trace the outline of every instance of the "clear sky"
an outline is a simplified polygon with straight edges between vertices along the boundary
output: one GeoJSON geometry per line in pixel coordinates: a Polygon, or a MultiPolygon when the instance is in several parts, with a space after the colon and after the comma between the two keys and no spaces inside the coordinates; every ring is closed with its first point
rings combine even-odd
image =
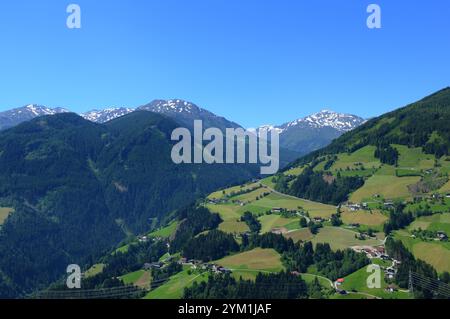
{"type": "Polygon", "coordinates": [[[378,115],[416,100],[435,91],[450,85],[450,1],[444,0],[201,0],[2,0],[0,6],[0,111],[31,103],[67,107],[77,112],[112,106],[138,106],[159,98],[178,98],[188,100],[246,126],[283,123],[325,108],[368,117],[378,115]],[[66,8],[72,2],[81,6],[82,29],[74,30],[66,28],[66,8]],[[371,3],[380,4],[382,11],[382,29],[368,30],[366,8],[371,3]]]}

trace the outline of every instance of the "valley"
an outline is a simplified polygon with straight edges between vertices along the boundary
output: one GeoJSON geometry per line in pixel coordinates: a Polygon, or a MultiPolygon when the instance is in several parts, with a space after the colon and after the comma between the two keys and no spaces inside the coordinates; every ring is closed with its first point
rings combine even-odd
{"type": "MultiPolygon", "coordinates": [[[[97,191],[110,224],[102,224],[105,233],[121,234],[92,251],[95,256],[83,261],[83,291],[134,287],[133,298],[201,298],[324,298],[328,299],[395,298],[434,298],[436,293],[418,286],[412,291],[408,291],[411,272],[448,285],[450,261],[448,238],[450,230],[449,158],[448,127],[450,112],[440,105],[450,105],[450,90],[446,89],[409,106],[369,121],[337,138],[328,146],[296,160],[275,175],[262,178],[256,175],[254,167],[174,166],[161,153],[153,154],[152,149],[169,150],[168,137],[176,123],[147,111],[136,111],[102,125],[90,123],[72,114],[61,114],[25,123],[5,132],[0,160],[11,163],[10,158],[18,159],[11,170],[19,172],[23,161],[41,167],[43,157],[48,162],[55,150],[64,156],[72,154],[72,149],[60,148],[66,133],[57,127],[69,124],[68,129],[85,133],[77,143],[86,145],[87,163],[82,156],[69,164],[82,168],[85,189],[68,189],[80,199],[86,191],[97,191]],[[379,267],[381,285],[372,289],[367,286],[368,265],[379,267]],[[10,138],[20,142],[23,150],[19,155],[7,146],[10,138]],[[49,130],[59,138],[40,145],[49,130]],[[158,206],[162,198],[174,200],[170,205],[158,206]],[[150,201],[144,194],[161,194],[150,201]],[[30,137],[39,141],[31,147],[28,141],[30,137]],[[422,119],[428,117],[430,121],[422,127],[422,119]],[[142,158],[152,158],[151,162],[143,163],[142,158]]],[[[31,211],[51,213],[52,204],[65,210],[61,181],[56,176],[34,192],[28,193],[24,207],[18,195],[29,180],[23,178],[18,185],[3,175],[3,201],[15,203],[15,208],[1,208],[8,236],[14,239],[12,229],[24,225],[29,228],[31,211]]],[[[43,292],[65,290],[62,280],[55,277],[52,286],[41,285],[43,292]]],[[[168,106],[176,108],[181,101],[152,103],[153,108],[161,110],[168,106]]],[[[54,230],[68,230],[65,224],[59,225],[57,215],[47,221],[54,230]]],[[[54,168],[28,172],[32,177],[58,172],[56,163],[54,168]]],[[[0,275],[6,278],[13,273],[4,262],[0,275]]],[[[182,104],[189,110],[196,110],[192,105],[182,104]]]]}
{"type": "MultiPolygon", "coordinates": [[[[406,145],[398,142],[407,139],[398,128],[408,124],[395,124],[392,133],[384,126],[397,122],[395,113],[369,122],[332,143],[329,147],[302,158],[276,175],[215,191],[198,204],[219,217],[215,226],[197,229],[184,247],[198,244],[196,258],[189,257],[193,250],[183,248],[170,252],[176,255],[164,255],[169,259],[182,265],[182,269],[147,294],[147,298],[218,297],[217,295],[204,295],[203,291],[220,287],[233,290],[238,287],[255,287],[276,277],[293,276],[287,280],[300,280],[297,297],[306,295],[310,298],[353,299],[370,298],[405,299],[429,296],[430,292],[417,287],[413,294],[408,289],[408,271],[419,272],[431,279],[438,278],[444,283],[449,281],[450,266],[448,236],[450,229],[449,156],[430,146],[440,134],[448,134],[437,127],[423,145],[406,145]],[[373,288],[367,286],[367,267],[371,264],[380,268],[382,286],[373,288]],[[370,141],[382,127],[384,136],[388,136],[390,143],[385,143],[382,137],[374,144],[370,141]],[[211,258],[208,250],[217,244],[222,249],[214,254],[221,257],[211,258]],[[334,256],[326,264],[327,254],[334,256]]],[[[183,222],[173,221],[159,231],[155,242],[181,236],[183,222]]],[[[412,118],[422,105],[432,105],[436,100],[448,98],[448,89],[397,112],[406,112],[412,118]]]]}

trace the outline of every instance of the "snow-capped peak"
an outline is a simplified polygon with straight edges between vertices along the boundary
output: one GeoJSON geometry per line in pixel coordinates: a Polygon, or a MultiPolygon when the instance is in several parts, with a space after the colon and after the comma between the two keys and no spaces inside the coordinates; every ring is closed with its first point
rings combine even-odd
{"type": "Polygon", "coordinates": [[[87,120],[98,123],[104,123],[125,115],[130,113],[134,111],[134,109],[130,108],[121,107],[117,108],[111,107],[110,108],[106,108],[102,110],[97,110],[97,109],[81,114],[81,116],[87,120]]]}
{"type": "Polygon", "coordinates": [[[300,126],[307,128],[321,128],[330,127],[335,129],[341,132],[346,132],[351,130],[364,123],[366,121],[360,117],[354,115],[338,113],[328,109],[324,109],[319,112],[310,115],[284,124],[280,126],[267,125],[263,126],[267,129],[276,129],[280,134],[289,129],[300,126]]]}
{"type": "Polygon", "coordinates": [[[64,108],[50,108],[43,106],[35,104],[30,104],[23,107],[18,108],[8,111],[7,111],[11,117],[18,116],[22,116],[31,118],[34,117],[48,115],[52,115],[60,113],[65,113],[70,112],[70,111],[64,108]]]}
{"type": "Polygon", "coordinates": [[[144,110],[151,111],[157,113],[161,113],[165,114],[170,113],[196,113],[202,110],[194,104],[190,102],[184,100],[178,99],[170,99],[168,100],[155,100],[149,104],[139,107],[138,110],[144,110]]]}

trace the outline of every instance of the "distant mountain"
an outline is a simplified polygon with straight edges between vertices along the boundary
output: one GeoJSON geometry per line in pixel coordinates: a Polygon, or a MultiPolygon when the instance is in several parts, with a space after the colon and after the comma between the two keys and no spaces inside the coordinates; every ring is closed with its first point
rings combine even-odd
{"type": "Polygon", "coordinates": [[[172,100],[155,100],[148,104],[138,107],[137,110],[144,110],[165,115],[173,119],[191,129],[194,120],[202,120],[204,127],[216,127],[221,129],[230,128],[237,128],[242,126],[234,122],[230,121],[223,117],[218,116],[211,112],[199,107],[193,103],[178,99],[174,99],[172,100]]]}
{"type": "MultiPolygon", "coordinates": [[[[328,145],[333,140],[346,132],[351,130],[365,122],[362,118],[354,115],[342,114],[327,110],[277,126],[266,125],[259,128],[274,129],[280,133],[281,161],[281,166],[285,165],[299,157],[328,145]]],[[[109,108],[101,110],[93,110],[80,115],[85,119],[97,123],[105,123],[136,111],[148,111],[166,116],[174,120],[178,125],[192,129],[194,120],[202,120],[204,128],[215,127],[225,130],[225,128],[240,128],[239,124],[217,115],[190,102],[180,99],[170,99],[168,100],[155,100],[148,104],[139,107],[135,109],[123,107],[117,108],[109,108]]],[[[54,109],[42,106],[30,105],[24,107],[0,113],[0,130],[11,127],[39,116],[70,112],[69,110],[61,108],[54,109]]]]}
{"type": "MultiPolygon", "coordinates": [[[[135,111],[148,111],[164,115],[173,119],[181,125],[192,129],[194,120],[202,120],[205,127],[217,127],[221,129],[230,128],[236,128],[241,127],[239,124],[235,123],[202,108],[190,102],[179,99],[172,99],[170,100],[155,100],[148,104],[139,107],[135,109],[123,107],[115,108],[108,108],[101,110],[96,109],[80,114],[80,116],[92,122],[99,123],[104,123],[123,116],[135,111]]],[[[69,112],[69,110],[61,108],[51,108],[43,106],[33,105],[29,105],[23,107],[3,112],[0,113],[0,130],[12,127],[24,122],[40,116],[69,112]]]]}
{"type": "Polygon", "coordinates": [[[50,108],[39,105],[31,104],[29,105],[2,112],[0,112],[0,130],[6,129],[17,125],[21,123],[32,119],[36,117],[47,115],[52,115],[62,113],[71,112],[66,109],[62,108],[50,108]]]}
{"type": "Polygon", "coordinates": [[[83,118],[92,122],[101,123],[105,123],[114,119],[121,117],[130,113],[134,111],[134,109],[121,107],[122,108],[108,108],[101,110],[94,110],[80,114],[83,118]]]}
{"type": "Polygon", "coordinates": [[[352,130],[365,122],[364,118],[354,115],[337,113],[329,110],[323,110],[312,115],[289,122],[279,126],[267,125],[260,127],[270,130],[277,130],[280,135],[280,146],[287,149],[297,152],[302,155],[304,155],[328,145],[331,141],[340,136],[344,133],[352,130]]]}

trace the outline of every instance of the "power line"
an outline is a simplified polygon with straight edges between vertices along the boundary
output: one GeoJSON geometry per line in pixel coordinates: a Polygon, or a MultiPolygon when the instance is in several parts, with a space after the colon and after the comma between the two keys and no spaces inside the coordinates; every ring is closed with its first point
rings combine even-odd
{"type": "Polygon", "coordinates": [[[441,297],[450,298],[450,285],[436,279],[427,277],[420,274],[416,273],[410,271],[409,276],[409,281],[410,291],[413,292],[413,287],[419,287],[441,297]]]}

